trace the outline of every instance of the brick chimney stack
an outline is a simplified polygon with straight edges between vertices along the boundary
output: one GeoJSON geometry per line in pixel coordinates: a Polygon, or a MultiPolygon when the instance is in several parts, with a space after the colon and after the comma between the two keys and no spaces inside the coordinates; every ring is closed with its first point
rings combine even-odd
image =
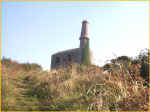
{"type": "Polygon", "coordinates": [[[88,21],[86,20],[85,19],[82,23],[81,34],[79,39],[80,41],[80,48],[84,48],[85,46],[85,45],[89,39],[88,36],[88,21]]]}
{"type": "Polygon", "coordinates": [[[88,38],[88,21],[86,20],[85,19],[82,23],[81,35],[80,38],[88,38]]]}

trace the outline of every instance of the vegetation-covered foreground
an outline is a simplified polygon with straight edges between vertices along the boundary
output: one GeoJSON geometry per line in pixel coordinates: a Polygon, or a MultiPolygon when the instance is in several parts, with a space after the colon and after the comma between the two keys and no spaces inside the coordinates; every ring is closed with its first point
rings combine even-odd
{"type": "Polygon", "coordinates": [[[149,97],[148,92],[148,77],[146,76],[148,74],[147,70],[145,73],[141,70],[146,70],[148,69],[146,65],[139,57],[135,60],[131,60],[124,56],[111,61],[111,63],[107,64],[102,68],[93,65],[89,66],[85,66],[76,64],[73,64],[65,68],[61,68],[57,70],[53,70],[49,72],[47,71],[43,71],[39,65],[33,64],[20,64],[11,60],[6,58],[2,59],[2,109],[5,110],[148,110],[149,97]],[[144,66],[146,66],[146,69],[141,68],[144,66]],[[140,75],[144,73],[145,75],[140,75]],[[141,65],[144,63],[145,65],[141,65]]]}

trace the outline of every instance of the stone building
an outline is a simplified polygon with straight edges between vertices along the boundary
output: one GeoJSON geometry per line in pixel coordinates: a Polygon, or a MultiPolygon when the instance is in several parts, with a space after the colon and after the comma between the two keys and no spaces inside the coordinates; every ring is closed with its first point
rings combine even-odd
{"type": "Polygon", "coordinates": [[[82,23],[81,34],[79,39],[80,41],[80,47],[78,48],[66,50],[64,51],[58,52],[52,55],[51,60],[51,69],[54,69],[59,67],[62,66],[66,65],[70,63],[80,63],[80,64],[82,63],[82,59],[83,51],[87,43],[89,43],[88,32],[88,21],[84,20],[82,23]]]}

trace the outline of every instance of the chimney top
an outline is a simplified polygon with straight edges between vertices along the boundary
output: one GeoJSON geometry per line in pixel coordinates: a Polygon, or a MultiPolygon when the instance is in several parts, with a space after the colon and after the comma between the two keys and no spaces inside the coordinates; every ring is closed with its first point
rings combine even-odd
{"type": "Polygon", "coordinates": [[[88,21],[86,20],[85,19],[82,23],[81,34],[80,39],[83,38],[88,38],[88,21]]]}
{"type": "Polygon", "coordinates": [[[83,23],[88,23],[88,21],[87,20],[83,20],[83,23]]]}

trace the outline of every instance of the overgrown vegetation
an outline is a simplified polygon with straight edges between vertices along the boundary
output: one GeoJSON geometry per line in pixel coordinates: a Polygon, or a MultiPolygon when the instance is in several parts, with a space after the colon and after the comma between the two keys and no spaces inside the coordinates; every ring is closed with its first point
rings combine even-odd
{"type": "Polygon", "coordinates": [[[91,59],[90,55],[91,57],[90,53],[89,42],[88,38],[87,40],[84,40],[85,42],[86,43],[84,48],[82,48],[83,50],[82,54],[81,59],[82,64],[87,65],[91,65],[91,59]]]}
{"type": "Polygon", "coordinates": [[[25,71],[38,70],[40,71],[41,69],[42,71],[42,67],[39,65],[35,63],[21,63],[21,64],[15,61],[13,61],[10,59],[3,57],[2,62],[1,60],[2,65],[6,65],[4,66],[12,69],[17,70],[21,69],[25,71]]]}
{"type": "Polygon", "coordinates": [[[148,49],[143,49],[145,50],[142,50],[135,60],[138,64],[142,64],[141,65],[140,73],[143,78],[146,79],[147,83],[149,82],[149,58],[148,60],[149,56],[149,52],[150,53],[148,49]]]}
{"type": "MultiPolygon", "coordinates": [[[[46,110],[106,110],[137,110],[139,111],[144,110],[148,110],[149,97],[148,92],[149,87],[145,83],[148,79],[142,76],[142,70],[143,68],[148,70],[147,66],[142,67],[142,61],[140,62],[138,57],[134,59],[124,56],[123,57],[119,57],[103,67],[99,67],[94,65],[87,66],[76,64],[72,64],[65,68],[61,68],[57,70],[51,70],[50,72],[44,71],[38,66],[33,69],[25,69],[23,65],[5,58],[6,59],[2,59],[2,110],[46,110]]],[[[28,64],[25,66],[33,66],[28,64]]],[[[145,76],[149,73],[145,72],[145,76]]]]}

